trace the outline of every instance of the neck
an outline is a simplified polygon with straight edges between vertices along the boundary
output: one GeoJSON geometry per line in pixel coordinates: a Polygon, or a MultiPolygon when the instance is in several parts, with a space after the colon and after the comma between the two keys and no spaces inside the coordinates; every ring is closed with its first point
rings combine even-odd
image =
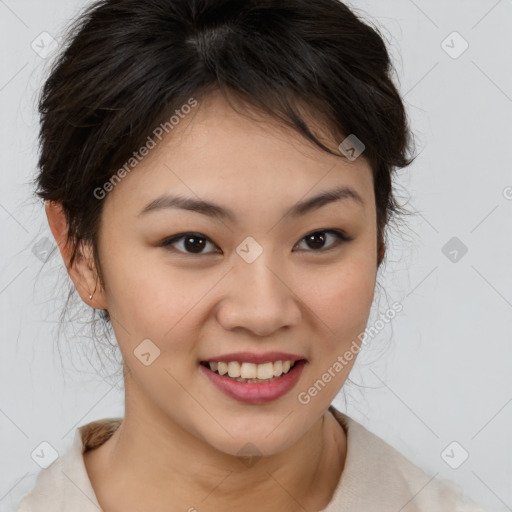
{"type": "Polygon", "coordinates": [[[343,468],[346,452],[346,433],[329,411],[325,412],[307,433],[294,444],[280,453],[251,460],[245,460],[219,451],[174,423],[146,414],[134,414],[128,404],[123,422],[110,439],[98,448],[84,455],[86,466],[101,507],[104,511],[150,509],[155,512],[181,510],[243,510],[247,512],[263,510],[286,512],[300,510],[320,510],[327,506],[337,485],[343,468]]]}

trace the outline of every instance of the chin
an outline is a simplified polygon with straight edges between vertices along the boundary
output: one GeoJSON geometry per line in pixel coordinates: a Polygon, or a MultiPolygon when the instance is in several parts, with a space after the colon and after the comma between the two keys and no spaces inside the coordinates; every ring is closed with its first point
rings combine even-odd
{"type": "MultiPolygon", "coordinates": [[[[232,456],[267,456],[276,455],[286,450],[295,444],[308,430],[312,426],[304,420],[300,421],[297,413],[301,410],[290,413],[291,407],[285,413],[260,415],[259,418],[253,414],[249,415],[245,418],[238,416],[236,422],[226,421],[221,423],[222,427],[214,420],[202,424],[196,435],[210,446],[219,451],[232,456]],[[217,428],[211,428],[215,424],[217,428]]],[[[308,413],[308,419],[312,419],[308,413]]]]}

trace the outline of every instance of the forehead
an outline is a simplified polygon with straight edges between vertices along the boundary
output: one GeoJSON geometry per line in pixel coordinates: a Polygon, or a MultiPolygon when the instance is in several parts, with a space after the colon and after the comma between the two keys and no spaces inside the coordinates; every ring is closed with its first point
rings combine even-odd
{"type": "Polygon", "coordinates": [[[272,202],[292,204],[330,188],[345,186],[353,190],[364,199],[366,209],[373,207],[373,179],[370,165],[363,156],[349,162],[337,149],[337,141],[317,130],[315,134],[327,146],[341,156],[331,155],[309,141],[291,127],[287,127],[271,117],[244,112],[237,112],[219,95],[213,94],[179,117],[171,130],[156,145],[115,187],[107,197],[109,203],[117,203],[117,209],[123,206],[138,214],[147,203],[166,193],[198,198],[217,198],[221,203],[256,206],[272,202]]]}

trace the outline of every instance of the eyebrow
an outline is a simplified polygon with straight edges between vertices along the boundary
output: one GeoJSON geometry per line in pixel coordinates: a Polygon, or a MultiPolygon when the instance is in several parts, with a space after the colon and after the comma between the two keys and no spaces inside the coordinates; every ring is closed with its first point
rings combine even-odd
{"type": "MultiPolygon", "coordinates": [[[[137,216],[141,216],[150,212],[166,209],[182,209],[191,211],[205,215],[209,217],[236,222],[236,216],[234,212],[228,208],[200,199],[186,197],[178,195],[162,195],[146,205],[137,216]]],[[[320,194],[297,203],[284,215],[294,218],[301,216],[318,209],[328,204],[343,200],[348,200],[359,205],[364,209],[365,204],[360,194],[353,189],[347,186],[342,186],[337,188],[320,193],[320,194]]]]}

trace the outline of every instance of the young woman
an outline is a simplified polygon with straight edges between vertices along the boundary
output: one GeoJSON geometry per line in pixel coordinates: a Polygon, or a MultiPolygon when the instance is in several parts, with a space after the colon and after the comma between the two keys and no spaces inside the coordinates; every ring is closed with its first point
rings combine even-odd
{"type": "Polygon", "coordinates": [[[40,473],[34,489],[24,498],[18,511],[128,512],[221,511],[400,511],[404,512],[481,511],[451,482],[432,478],[354,420],[331,406],[355,363],[373,302],[377,271],[385,256],[385,230],[394,215],[402,213],[391,188],[394,169],[409,166],[411,139],[403,103],[390,77],[392,69],[387,49],[379,33],[338,0],[103,0],[92,5],[78,20],[43,89],[41,100],[41,147],[37,194],[44,199],[48,220],[70,276],[83,301],[110,322],[123,357],[125,416],[91,422],[78,428],[69,451],[40,473]]]}

